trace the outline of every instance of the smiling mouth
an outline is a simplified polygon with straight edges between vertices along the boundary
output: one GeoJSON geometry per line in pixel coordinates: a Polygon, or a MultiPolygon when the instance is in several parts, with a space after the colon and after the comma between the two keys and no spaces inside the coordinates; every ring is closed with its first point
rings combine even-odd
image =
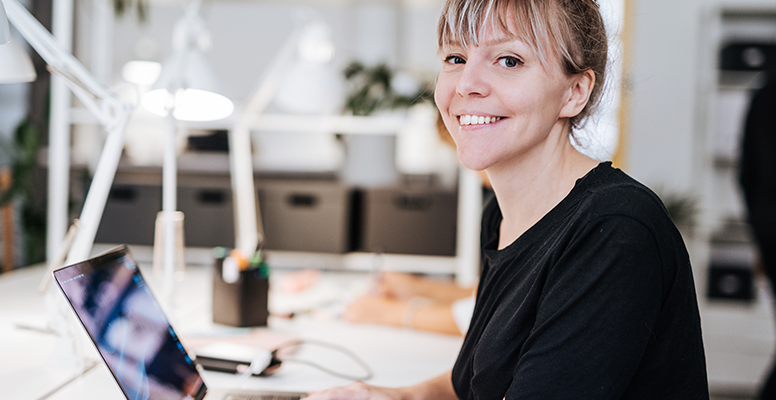
{"type": "Polygon", "coordinates": [[[461,115],[458,117],[460,125],[481,125],[490,124],[499,121],[504,117],[475,116],[477,115],[461,115]]]}

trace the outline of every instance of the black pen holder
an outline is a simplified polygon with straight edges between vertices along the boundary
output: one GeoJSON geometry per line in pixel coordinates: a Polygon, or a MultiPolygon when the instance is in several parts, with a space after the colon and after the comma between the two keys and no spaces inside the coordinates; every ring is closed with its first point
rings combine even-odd
{"type": "Polygon", "coordinates": [[[223,258],[215,258],[213,285],[213,322],[236,327],[254,327],[267,325],[268,311],[268,299],[269,281],[260,268],[250,269],[240,271],[238,280],[230,284],[223,279],[223,258]]]}

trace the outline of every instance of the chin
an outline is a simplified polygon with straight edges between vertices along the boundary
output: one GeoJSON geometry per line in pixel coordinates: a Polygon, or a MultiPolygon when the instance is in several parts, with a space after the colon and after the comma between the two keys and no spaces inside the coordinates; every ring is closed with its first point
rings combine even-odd
{"type": "Polygon", "coordinates": [[[471,170],[478,171],[482,171],[492,165],[492,161],[485,158],[481,155],[473,154],[468,154],[465,152],[461,152],[459,151],[457,155],[460,164],[466,168],[471,170]]]}

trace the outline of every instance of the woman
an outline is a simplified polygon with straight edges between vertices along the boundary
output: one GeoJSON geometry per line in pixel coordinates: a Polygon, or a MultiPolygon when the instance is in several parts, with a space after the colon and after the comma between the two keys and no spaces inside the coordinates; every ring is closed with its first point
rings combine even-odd
{"type": "Polygon", "coordinates": [[[459,160],[467,168],[486,171],[497,198],[485,210],[482,223],[483,269],[472,320],[453,371],[408,388],[379,388],[360,383],[312,394],[309,400],[328,399],[681,399],[709,399],[699,317],[689,259],[681,238],[659,199],[649,190],[606,162],[601,164],[579,153],[571,144],[569,137],[591,112],[599,98],[604,81],[607,45],[604,27],[595,0],[447,0],[439,23],[439,41],[443,64],[434,97],[456,144],[459,160]]]}

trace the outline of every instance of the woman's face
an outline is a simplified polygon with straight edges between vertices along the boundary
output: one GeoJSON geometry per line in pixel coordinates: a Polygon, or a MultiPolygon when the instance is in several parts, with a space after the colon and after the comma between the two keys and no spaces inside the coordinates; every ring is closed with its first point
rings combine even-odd
{"type": "Polygon", "coordinates": [[[515,38],[483,28],[480,33],[479,46],[471,44],[467,47],[454,43],[444,46],[440,51],[444,64],[435,90],[435,99],[447,127],[456,143],[459,161],[468,169],[481,170],[506,164],[519,158],[531,157],[543,152],[551,151],[558,146],[545,146],[553,140],[568,140],[566,122],[574,79],[562,73],[558,60],[552,57],[547,60],[547,70],[529,45],[515,38]]]}

